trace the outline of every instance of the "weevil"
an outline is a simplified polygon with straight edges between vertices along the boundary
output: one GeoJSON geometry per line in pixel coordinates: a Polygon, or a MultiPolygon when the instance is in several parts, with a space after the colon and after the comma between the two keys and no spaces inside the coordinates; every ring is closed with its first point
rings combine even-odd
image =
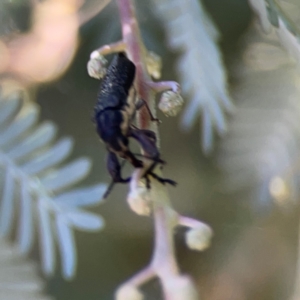
{"type": "Polygon", "coordinates": [[[153,161],[152,167],[145,171],[144,176],[149,187],[149,181],[148,176],[150,175],[164,184],[167,183],[175,185],[174,181],[160,177],[153,172],[154,167],[159,163],[163,164],[164,162],[160,157],[159,151],[156,145],[156,136],[153,131],[144,129],[139,129],[132,124],[136,111],[145,105],[149,113],[152,120],[158,120],[153,117],[147,104],[142,100],[136,101],[136,93],[133,85],[135,76],[135,65],[126,57],[124,53],[118,53],[113,59],[101,83],[97,98],[97,102],[94,109],[94,120],[97,132],[100,138],[104,143],[108,152],[107,159],[107,168],[109,173],[112,178],[113,183],[126,183],[130,181],[130,177],[124,179],[121,175],[121,166],[118,157],[122,158],[130,162],[136,168],[143,168],[143,162],[136,157],[137,155],[132,153],[129,147],[129,137],[134,138],[140,144],[148,159],[153,161]]]}

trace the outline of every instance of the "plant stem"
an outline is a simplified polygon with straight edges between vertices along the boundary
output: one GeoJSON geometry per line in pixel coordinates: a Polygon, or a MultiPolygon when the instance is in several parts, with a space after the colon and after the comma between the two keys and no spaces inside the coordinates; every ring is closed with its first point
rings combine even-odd
{"type": "MultiPolygon", "coordinates": [[[[135,12],[134,6],[132,0],[117,0],[122,27],[123,41],[126,46],[128,57],[132,60],[136,67],[136,77],[135,82],[138,95],[144,100],[145,100],[152,111],[155,115],[154,109],[155,95],[151,88],[146,83],[152,81],[150,77],[147,72],[146,61],[146,50],[143,44],[141,37],[139,28],[136,17],[135,12]]],[[[138,117],[138,123],[141,129],[148,129],[150,126],[157,134],[157,126],[151,122],[150,117],[145,107],[139,110],[138,117]]]]}
{"type": "MultiPolygon", "coordinates": [[[[149,190],[154,222],[155,234],[154,249],[152,258],[150,264],[122,285],[118,292],[123,291],[125,294],[118,293],[118,299],[130,299],[125,297],[126,291],[126,287],[138,287],[156,275],[160,278],[164,292],[164,296],[166,300],[196,300],[198,297],[196,290],[191,280],[186,276],[182,276],[179,272],[178,265],[175,256],[173,230],[179,223],[180,216],[173,209],[171,203],[166,187],[155,180],[151,180],[151,189],[149,190]]],[[[138,96],[146,102],[155,118],[156,114],[155,107],[155,94],[159,91],[167,90],[171,89],[179,93],[180,89],[179,85],[174,82],[153,82],[147,71],[146,59],[147,55],[147,51],[142,40],[134,9],[133,0],[117,0],[118,7],[121,21],[123,38],[122,42],[128,57],[135,64],[136,68],[135,86],[138,96]]],[[[140,129],[149,129],[154,130],[158,138],[157,122],[152,122],[149,112],[144,106],[137,114],[137,122],[140,129]]],[[[135,179],[137,187],[140,177],[135,179]]],[[[157,167],[156,172],[160,175],[160,171],[157,167]]]]}
{"type": "MultiPolygon", "coordinates": [[[[178,268],[174,253],[173,229],[176,224],[174,220],[177,216],[171,207],[169,197],[165,187],[158,183],[153,181],[151,185],[151,199],[153,202],[153,209],[155,232],[155,247],[151,264],[161,279],[164,280],[165,276],[174,276],[178,275],[178,268]]],[[[122,24],[123,41],[126,46],[128,56],[134,63],[136,67],[136,88],[139,96],[146,101],[153,112],[155,105],[155,95],[150,85],[152,81],[147,72],[146,63],[146,51],[142,41],[138,25],[132,0],[117,0],[122,24]]],[[[157,125],[150,120],[150,116],[146,109],[142,109],[138,115],[138,122],[141,129],[147,129],[155,127],[157,135],[157,125]]]]}

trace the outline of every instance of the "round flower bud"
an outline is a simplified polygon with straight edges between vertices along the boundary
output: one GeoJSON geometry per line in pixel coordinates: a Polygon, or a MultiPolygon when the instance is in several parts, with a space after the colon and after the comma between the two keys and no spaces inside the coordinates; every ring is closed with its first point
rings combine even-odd
{"type": "Polygon", "coordinates": [[[182,106],[184,102],[183,99],[180,94],[173,91],[167,91],[162,94],[158,107],[166,116],[176,116],[181,109],[182,106]]]}
{"type": "Polygon", "coordinates": [[[207,225],[203,223],[203,224],[195,228],[192,228],[186,232],[185,239],[186,237],[186,242],[189,248],[194,250],[201,251],[202,251],[206,249],[210,246],[211,239],[213,235],[213,232],[211,228],[207,225]]]}
{"type": "Polygon", "coordinates": [[[150,196],[148,191],[146,187],[142,186],[138,186],[130,191],[127,197],[127,201],[130,207],[136,214],[141,215],[147,216],[150,215],[151,209],[150,200],[150,196]]]}
{"type": "Polygon", "coordinates": [[[128,284],[122,286],[117,290],[115,299],[118,300],[143,300],[144,298],[142,293],[134,286],[128,284]]]}
{"type": "Polygon", "coordinates": [[[98,79],[99,79],[103,78],[106,73],[106,67],[107,61],[104,57],[104,56],[100,54],[96,51],[95,51],[91,53],[90,59],[87,65],[88,74],[92,77],[98,79]]]}
{"type": "Polygon", "coordinates": [[[147,53],[146,60],[147,70],[150,75],[155,79],[159,79],[161,76],[161,69],[162,65],[161,58],[156,54],[150,51],[150,52],[147,53]]]}

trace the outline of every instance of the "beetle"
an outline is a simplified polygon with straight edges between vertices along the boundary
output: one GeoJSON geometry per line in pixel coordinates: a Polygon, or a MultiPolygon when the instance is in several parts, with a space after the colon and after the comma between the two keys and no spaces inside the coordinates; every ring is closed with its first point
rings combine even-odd
{"type": "Polygon", "coordinates": [[[150,115],[151,119],[157,121],[153,116],[147,104],[142,100],[136,101],[136,93],[133,85],[135,76],[135,65],[122,52],[115,55],[101,83],[97,98],[97,102],[94,108],[94,115],[93,119],[96,126],[97,133],[106,146],[108,152],[107,159],[107,169],[114,183],[126,183],[130,181],[130,178],[122,178],[121,173],[121,166],[119,162],[118,157],[122,158],[130,162],[136,168],[143,168],[143,162],[136,157],[137,155],[132,153],[129,147],[129,137],[134,138],[140,144],[148,159],[153,161],[152,166],[145,172],[144,176],[147,182],[149,188],[149,182],[148,175],[150,175],[164,184],[167,183],[174,185],[176,184],[173,180],[162,178],[155,174],[153,170],[158,163],[162,164],[166,163],[160,157],[159,151],[156,145],[156,135],[152,130],[140,129],[132,124],[136,111],[145,105],[150,115]]]}

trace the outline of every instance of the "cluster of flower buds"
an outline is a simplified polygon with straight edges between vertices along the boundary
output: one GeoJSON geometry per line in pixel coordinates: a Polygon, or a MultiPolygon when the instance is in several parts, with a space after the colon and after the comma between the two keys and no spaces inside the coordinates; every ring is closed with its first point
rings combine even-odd
{"type": "Polygon", "coordinates": [[[107,61],[104,57],[105,56],[101,55],[98,51],[93,51],[90,56],[90,60],[88,61],[87,68],[89,76],[94,77],[92,78],[100,79],[104,77],[106,73],[106,69],[107,61]]]}

